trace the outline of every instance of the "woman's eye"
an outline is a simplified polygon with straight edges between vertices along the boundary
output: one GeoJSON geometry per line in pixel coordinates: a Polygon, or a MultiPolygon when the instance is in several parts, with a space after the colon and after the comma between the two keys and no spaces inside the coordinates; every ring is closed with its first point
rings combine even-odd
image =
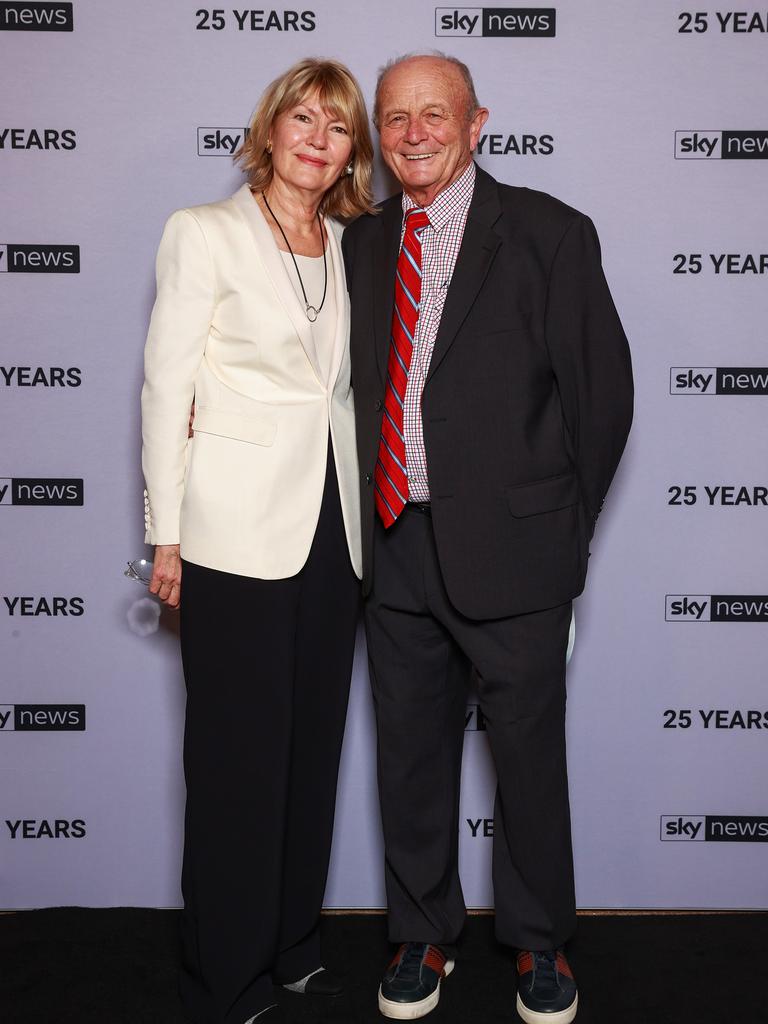
{"type": "Polygon", "coordinates": [[[339,125],[335,126],[334,126],[332,130],[343,134],[348,134],[348,131],[345,126],[339,125]]]}
{"type": "Polygon", "coordinates": [[[296,119],[297,119],[304,122],[309,122],[309,118],[306,114],[300,113],[299,113],[295,115],[296,119]]]}

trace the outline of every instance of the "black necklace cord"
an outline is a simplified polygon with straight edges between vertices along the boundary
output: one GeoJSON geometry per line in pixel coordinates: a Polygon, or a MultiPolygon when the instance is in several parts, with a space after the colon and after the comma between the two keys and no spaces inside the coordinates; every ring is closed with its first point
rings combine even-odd
{"type": "Polygon", "coordinates": [[[321,239],[324,276],[324,283],[322,299],[319,307],[312,306],[309,302],[296,259],[291,246],[281,224],[270,206],[263,190],[261,195],[267,209],[278,227],[290,254],[294,265],[301,289],[305,304],[305,310],[308,320],[313,323],[316,321],[324,305],[326,299],[328,278],[326,255],[326,241],[321,218],[318,210],[316,214],[321,239]]]}

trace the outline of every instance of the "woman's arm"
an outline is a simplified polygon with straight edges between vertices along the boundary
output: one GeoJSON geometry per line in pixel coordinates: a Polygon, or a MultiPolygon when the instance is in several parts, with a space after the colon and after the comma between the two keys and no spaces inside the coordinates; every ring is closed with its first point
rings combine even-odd
{"type": "Polygon", "coordinates": [[[194,395],[194,384],[205,349],[215,304],[215,288],[213,266],[204,234],[194,214],[183,210],[173,214],[166,224],[157,255],[157,293],[145,349],[145,381],[142,393],[142,462],[147,489],[146,542],[157,546],[151,591],[173,606],[177,605],[180,580],[179,537],[179,516],[183,493],[190,410],[194,395]]]}

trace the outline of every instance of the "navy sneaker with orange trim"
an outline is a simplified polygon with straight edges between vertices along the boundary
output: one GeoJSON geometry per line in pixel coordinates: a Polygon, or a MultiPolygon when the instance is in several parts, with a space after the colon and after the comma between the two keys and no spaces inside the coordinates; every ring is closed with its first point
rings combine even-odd
{"type": "Polygon", "coordinates": [[[576,983],[567,960],[561,949],[539,952],[520,951],[517,958],[518,981],[517,1012],[526,1024],[570,1024],[576,1016],[578,999],[576,983]]]}
{"type": "Polygon", "coordinates": [[[438,1005],[441,982],[454,969],[454,961],[447,959],[438,947],[424,943],[409,942],[402,944],[386,971],[379,989],[378,1002],[380,1012],[386,1017],[398,1020],[411,1020],[423,1017],[438,1005]]]}

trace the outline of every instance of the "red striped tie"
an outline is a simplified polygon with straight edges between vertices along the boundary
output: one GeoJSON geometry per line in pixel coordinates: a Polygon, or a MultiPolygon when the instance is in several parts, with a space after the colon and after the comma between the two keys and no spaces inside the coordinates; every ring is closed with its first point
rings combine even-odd
{"type": "Polygon", "coordinates": [[[402,511],[408,497],[408,486],[404,437],[403,408],[421,297],[421,231],[429,222],[427,214],[422,209],[412,209],[406,216],[404,236],[396,268],[395,295],[381,437],[375,473],[375,502],[378,513],[385,527],[391,526],[402,511]]]}

